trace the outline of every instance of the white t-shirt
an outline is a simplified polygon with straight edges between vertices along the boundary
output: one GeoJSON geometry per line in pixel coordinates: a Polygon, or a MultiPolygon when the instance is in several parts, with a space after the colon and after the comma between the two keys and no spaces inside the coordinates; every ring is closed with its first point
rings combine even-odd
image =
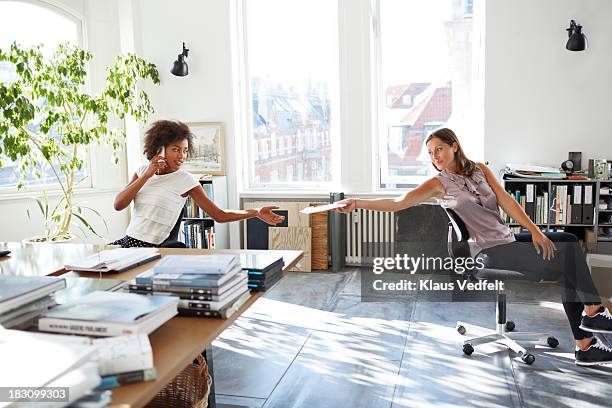
{"type": "MultiPolygon", "coordinates": [[[[200,185],[192,174],[180,169],[172,173],[161,175],[154,175],[147,181],[136,195],[134,201],[134,209],[131,221],[126,231],[126,235],[151,244],[161,244],[169,235],[180,215],[187,198],[181,196],[193,188],[200,185]]],[[[140,178],[148,168],[148,164],[138,169],[136,173],[140,178]]]]}

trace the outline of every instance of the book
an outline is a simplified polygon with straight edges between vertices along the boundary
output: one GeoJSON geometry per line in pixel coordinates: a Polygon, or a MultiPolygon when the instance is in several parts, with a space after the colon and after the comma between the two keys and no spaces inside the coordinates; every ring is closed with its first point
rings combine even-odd
{"type": "Polygon", "coordinates": [[[271,288],[273,285],[279,281],[282,275],[280,273],[278,274],[272,275],[272,276],[263,281],[249,281],[248,285],[251,291],[255,292],[258,291],[265,291],[271,288]]]}
{"type": "Polygon", "coordinates": [[[15,330],[8,330],[0,329],[0,359],[3,367],[30,367],[34,369],[6,369],[0,370],[0,385],[7,387],[44,387],[74,369],[81,366],[95,358],[96,348],[90,345],[67,342],[53,341],[49,340],[50,335],[41,335],[40,333],[15,330]],[[42,358],[45,363],[40,363],[42,358]]]}
{"type": "Polygon", "coordinates": [[[132,293],[95,291],[69,303],[58,306],[46,312],[39,320],[39,330],[63,333],[82,334],[94,336],[116,336],[137,333],[144,333],[149,334],[175,315],[177,312],[178,298],[169,296],[144,296],[132,293]]]}
{"type": "Polygon", "coordinates": [[[121,280],[101,278],[96,278],[80,277],[77,272],[69,272],[61,276],[66,280],[66,287],[55,292],[51,295],[57,304],[64,304],[82,297],[84,295],[98,290],[103,291],[117,291],[127,283],[121,280]]]}
{"type": "Polygon", "coordinates": [[[72,261],[64,266],[64,269],[83,272],[119,273],[152,261],[161,258],[158,248],[116,248],[118,249],[105,250],[82,259],[72,261]]]}
{"type": "Polygon", "coordinates": [[[238,279],[231,280],[220,288],[224,290],[219,294],[195,293],[202,291],[196,288],[187,288],[165,285],[166,286],[156,285],[141,285],[134,283],[130,283],[128,287],[129,292],[144,294],[155,294],[169,296],[175,296],[180,299],[210,301],[223,301],[226,297],[230,296],[232,292],[241,287],[245,287],[248,281],[248,279],[244,276],[237,276],[238,279]],[[194,289],[190,292],[184,291],[181,289],[194,289]]]}
{"type": "Polygon", "coordinates": [[[196,287],[217,287],[221,286],[230,280],[234,275],[239,274],[244,275],[245,273],[238,266],[235,269],[224,275],[214,275],[219,277],[213,277],[213,275],[208,275],[210,277],[203,277],[199,275],[187,274],[169,274],[171,273],[163,274],[155,274],[152,278],[152,284],[161,284],[196,287]]]}
{"type": "Polygon", "coordinates": [[[167,291],[175,293],[194,294],[221,295],[228,291],[231,287],[239,282],[247,282],[248,279],[246,273],[238,274],[221,286],[211,286],[195,287],[164,284],[153,284],[153,280],[150,273],[146,272],[142,272],[144,273],[136,277],[131,287],[136,290],[153,291],[167,291]]]}
{"type": "Polygon", "coordinates": [[[260,253],[262,254],[246,253],[240,254],[240,262],[242,269],[250,271],[266,271],[275,267],[279,265],[284,266],[284,261],[282,256],[270,254],[260,253]]]}
{"type": "MultiPolygon", "coordinates": [[[[101,382],[101,378],[97,371],[97,363],[90,361],[77,367],[46,385],[46,387],[65,387],[69,389],[68,396],[68,403],[59,405],[53,405],[49,403],[45,404],[46,407],[63,406],[74,403],[94,390],[101,382]]],[[[35,406],[38,404],[34,403],[35,404],[25,406],[35,406]]]]}
{"type": "Polygon", "coordinates": [[[26,304],[20,306],[0,315],[0,325],[3,325],[6,329],[11,328],[6,324],[16,318],[30,314],[38,312],[40,314],[45,311],[51,306],[55,304],[54,300],[49,296],[45,296],[45,297],[38,299],[26,304]]]}
{"type": "Polygon", "coordinates": [[[14,276],[12,275],[0,275],[0,314],[3,314],[11,310],[46,296],[57,290],[64,288],[66,284],[64,278],[54,277],[14,276]]]}
{"type": "Polygon", "coordinates": [[[179,301],[178,308],[190,309],[217,310],[218,311],[228,306],[232,303],[238,298],[249,290],[248,285],[245,285],[232,291],[230,295],[225,298],[221,301],[206,301],[192,300],[180,299],[179,301]]]}
{"type": "Polygon", "coordinates": [[[212,255],[167,255],[153,267],[154,274],[163,273],[173,273],[202,275],[223,275],[235,268],[240,263],[238,257],[233,255],[216,254],[212,255]]]}
{"type": "Polygon", "coordinates": [[[232,316],[251,296],[249,292],[247,292],[237,299],[234,303],[227,307],[221,310],[217,311],[207,310],[191,309],[179,308],[178,312],[180,316],[193,317],[208,317],[221,318],[226,319],[232,316]]]}
{"type": "Polygon", "coordinates": [[[120,386],[137,382],[147,381],[155,379],[157,374],[155,368],[149,368],[151,369],[138,370],[129,372],[125,372],[113,375],[102,376],[100,385],[95,390],[102,390],[116,388],[120,386]]]}
{"type": "Polygon", "coordinates": [[[100,375],[105,376],[134,371],[152,369],[154,368],[152,348],[148,336],[142,333],[131,335],[90,339],[91,343],[97,348],[99,371],[100,375]]]}

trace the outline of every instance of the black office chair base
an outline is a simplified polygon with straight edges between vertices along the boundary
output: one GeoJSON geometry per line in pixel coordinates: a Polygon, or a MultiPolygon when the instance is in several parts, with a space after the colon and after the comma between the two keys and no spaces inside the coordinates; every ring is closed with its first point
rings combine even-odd
{"type": "Polygon", "coordinates": [[[535,357],[519,344],[518,341],[539,343],[553,348],[557,347],[559,343],[557,339],[551,335],[547,333],[515,332],[508,332],[505,323],[499,324],[496,331],[491,330],[478,326],[471,325],[463,322],[457,322],[457,330],[461,335],[465,335],[469,332],[489,332],[485,335],[465,340],[463,344],[463,352],[467,355],[471,355],[474,351],[474,347],[482,344],[495,343],[503,345],[520,355],[521,359],[526,363],[530,365],[535,361],[535,357]]]}

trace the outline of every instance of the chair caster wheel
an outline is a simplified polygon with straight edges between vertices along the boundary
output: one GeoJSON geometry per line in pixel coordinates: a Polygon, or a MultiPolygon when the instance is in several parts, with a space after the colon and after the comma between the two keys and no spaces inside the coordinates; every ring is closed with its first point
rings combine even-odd
{"type": "Polygon", "coordinates": [[[554,337],[548,337],[547,342],[547,343],[551,348],[555,348],[559,345],[559,341],[554,337]]]}
{"type": "Polygon", "coordinates": [[[526,364],[531,365],[535,360],[535,356],[531,354],[527,353],[522,355],[521,358],[526,364]]]}
{"type": "Polygon", "coordinates": [[[456,329],[459,334],[461,335],[465,335],[466,331],[467,331],[465,327],[461,325],[458,325],[456,329]]]}
{"type": "Polygon", "coordinates": [[[468,343],[463,345],[463,350],[464,354],[468,355],[468,356],[472,354],[474,351],[474,349],[472,345],[468,343]]]}
{"type": "Polygon", "coordinates": [[[514,322],[512,321],[507,321],[505,324],[505,330],[508,332],[510,332],[514,330],[516,326],[514,322]]]}

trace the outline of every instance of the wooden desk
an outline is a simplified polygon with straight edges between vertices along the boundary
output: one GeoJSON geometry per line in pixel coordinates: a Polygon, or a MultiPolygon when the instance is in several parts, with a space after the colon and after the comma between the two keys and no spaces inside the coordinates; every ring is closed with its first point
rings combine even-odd
{"type": "Polygon", "coordinates": [[[0,242],[0,249],[7,249],[11,251],[10,256],[0,257],[0,274],[13,275],[39,276],[54,275],[63,270],[63,265],[71,261],[85,257],[107,248],[107,246],[100,244],[45,243],[40,243],[32,244],[28,243],[0,242]]]}
{"type": "MultiPolygon", "coordinates": [[[[210,346],[214,339],[261,296],[263,292],[255,292],[247,302],[233,315],[227,319],[187,317],[175,317],[149,335],[153,351],[154,363],[157,373],[157,380],[126,385],[113,390],[112,406],[126,406],[139,407],[143,406],[155,396],[158,392],[187,366],[197,355],[210,346]]],[[[304,254],[300,251],[216,250],[170,249],[160,249],[161,255],[176,254],[188,254],[227,253],[231,254],[250,253],[276,253],[283,256],[285,264],[283,273],[294,267],[304,254]]],[[[102,278],[125,280],[130,280],[140,273],[152,267],[157,260],[120,274],[102,274],[102,278]]],[[[101,274],[81,273],[82,277],[97,277],[101,274]]]]}

